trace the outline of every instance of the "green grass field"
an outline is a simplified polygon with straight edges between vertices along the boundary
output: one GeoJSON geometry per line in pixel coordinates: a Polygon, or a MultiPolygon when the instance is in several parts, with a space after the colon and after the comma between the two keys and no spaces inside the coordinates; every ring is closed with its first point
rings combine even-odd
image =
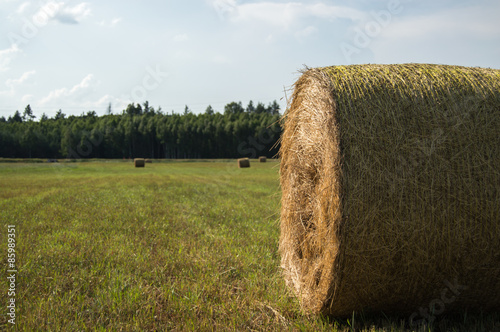
{"type": "MultiPolygon", "coordinates": [[[[401,331],[406,319],[372,318],[357,316],[353,319],[341,321],[302,314],[297,300],[289,293],[280,274],[278,253],[280,194],[277,162],[259,163],[253,161],[250,169],[237,169],[235,161],[206,162],[175,162],[146,164],[146,168],[134,168],[131,162],[39,163],[0,163],[0,217],[2,230],[0,234],[0,251],[2,267],[8,267],[7,225],[16,225],[16,329],[20,331],[136,331],[193,330],[276,331],[281,330],[304,331],[340,331],[353,329],[367,331],[401,331]]],[[[441,320],[440,327],[445,330],[489,331],[495,329],[498,316],[478,319],[461,316],[458,321],[441,320]]],[[[7,315],[8,291],[7,268],[3,268],[2,298],[0,330],[13,328],[7,315]]]]}

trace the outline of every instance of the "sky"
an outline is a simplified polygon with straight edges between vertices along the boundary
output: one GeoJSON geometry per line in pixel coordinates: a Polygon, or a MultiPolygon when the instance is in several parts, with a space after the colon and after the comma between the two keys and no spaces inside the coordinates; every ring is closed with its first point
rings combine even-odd
{"type": "Polygon", "coordinates": [[[60,108],[67,115],[78,115],[92,111],[103,116],[111,103],[112,113],[120,113],[130,103],[143,103],[147,100],[151,106],[170,112],[182,113],[186,105],[195,113],[202,113],[210,104],[216,111],[223,112],[225,104],[240,100],[245,107],[250,100],[267,104],[275,100],[285,109],[293,84],[305,67],[375,63],[430,63],[486,67],[500,69],[500,0],[361,0],[325,1],[194,0],[190,1],[170,0],[45,1],[0,0],[0,116],[8,117],[30,105],[38,120],[43,113],[52,118],[60,108]]]}

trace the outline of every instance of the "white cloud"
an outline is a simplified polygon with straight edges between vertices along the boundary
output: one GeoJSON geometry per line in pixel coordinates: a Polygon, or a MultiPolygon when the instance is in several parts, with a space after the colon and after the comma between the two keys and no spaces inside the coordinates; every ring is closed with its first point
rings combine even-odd
{"type": "Polygon", "coordinates": [[[61,23],[66,24],[78,24],[82,20],[89,16],[91,12],[90,8],[88,4],[84,2],[72,7],[68,6],[63,2],[49,1],[42,6],[33,17],[33,20],[39,23],[44,22],[51,20],[55,20],[61,23]]]}
{"type": "Polygon", "coordinates": [[[324,22],[331,22],[339,20],[358,23],[366,19],[368,14],[356,9],[352,8],[348,5],[332,5],[324,1],[318,2],[300,1],[287,1],[283,2],[273,1],[258,1],[254,0],[242,2],[241,3],[234,0],[211,0],[212,5],[223,20],[251,30],[253,37],[259,32],[259,39],[267,44],[273,44],[276,40],[281,39],[280,35],[284,33],[289,34],[302,43],[320,30],[316,26],[324,22]]]}
{"type": "Polygon", "coordinates": [[[107,108],[111,102],[114,113],[115,112],[125,109],[128,104],[132,102],[132,101],[125,99],[118,98],[112,95],[107,94],[99,98],[91,100],[86,100],[75,105],[72,107],[76,107],[88,110],[94,110],[98,112],[104,112],[107,108]]]}
{"type": "Polygon", "coordinates": [[[217,64],[227,64],[231,63],[231,61],[227,56],[223,55],[215,55],[214,57],[213,55],[212,61],[217,64]]]}
{"type": "Polygon", "coordinates": [[[352,20],[362,20],[366,15],[359,11],[345,6],[334,6],[321,3],[311,4],[306,4],[299,2],[276,3],[272,2],[261,2],[247,3],[238,5],[233,1],[214,0],[212,5],[216,8],[218,6],[225,9],[225,15],[229,17],[232,22],[255,22],[259,21],[266,24],[283,28],[288,28],[302,19],[309,18],[335,19],[344,18],[352,20]],[[222,2],[226,6],[221,6],[222,2]]]}
{"type": "Polygon", "coordinates": [[[480,55],[484,55],[491,51],[493,45],[500,45],[500,29],[497,14],[500,10],[500,2],[486,10],[481,5],[456,8],[417,16],[395,17],[387,27],[381,30],[380,35],[373,38],[373,42],[370,47],[376,56],[376,60],[382,58],[390,59],[395,58],[394,50],[398,48],[398,57],[404,49],[406,56],[415,55],[428,61],[427,59],[433,60],[439,54],[449,62],[463,62],[467,59],[477,59],[480,55]],[[479,44],[489,43],[488,49],[478,49],[479,44]]]}
{"type": "Polygon", "coordinates": [[[236,11],[237,7],[237,4],[235,0],[210,0],[211,3],[217,13],[222,20],[228,16],[230,16],[236,11]]]}
{"type": "Polygon", "coordinates": [[[306,6],[306,12],[309,12],[309,15],[321,18],[336,19],[342,18],[349,19],[355,21],[361,20],[365,19],[366,15],[362,12],[355,9],[344,6],[336,6],[328,5],[321,3],[306,6]]]}
{"type": "Polygon", "coordinates": [[[0,91],[0,96],[10,97],[14,95],[14,90],[10,89],[8,90],[0,91]]]}
{"type": "Polygon", "coordinates": [[[312,26],[307,26],[307,27],[299,31],[295,34],[298,39],[300,40],[304,39],[317,32],[318,32],[318,29],[316,27],[312,26]]]}
{"type": "MultiPolygon", "coordinates": [[[[498,36],[500,32],[500,25],[498,25],[498,18],[493,15],[485,15],[484,8],[473,7],[471,8],[453,10],[449,10],[445,12],[435,13],[429,15],[413,17],[405,20],[400,20],[391,24],[387,30],[386,36],[394,38],[426,38],[434,36],[442,35],[463,36],[463,34],[467,34],[479,37],[485,38],[498,36]]],[[[500,5],[498,8],[491,11],[497,13],[500,9],[500,5]]]]}
{"type": "Polygon", "coordinates": [[[0,72],[9,70],[9,65],[17,53],[21,52],[21,51],[16,44],[12,44],[8,49],[0,50],[0,72]]]}
{"type": "Polygon", "coordinates": [[[70,102],[73,100],[80,100],[84,97],[91,92],[92,88],[95,83],[94,77],[92,74],[88,74],[80,83],[74,86],[70,89],[66,88],[62,88],[51,91],[46,97],[42,98],[39,102],[40,105],[46,105],[52,103],[65,103],[70,102]]]}
{"type": "Polygon", "coordinates": [[[122,21],[122,18],[115,18],[110,21],[109,22],[104,20],[98,23],[100,26],[107,27],[112,27],[112,28],[116,26],[117,25],[122,21]]]}
{"type": "Polygon", "coordinates": [[[23,14],[30,5],[30,3],[29,2],[25,2],[20,5],[19,6],[16,12],[19,14],[23,14]]]}
{"type": "Polygon", "coordinates": [[[26,99],[23,103],[29,102],[37,105],[43,108],[63,109],[67,108],[74,109],[78,109],[82,111],[94,110],[104,112],[110,102],[111,102],[115,110],[125,108],[130,101],[123,98],[118,98],[108,94],[106,94],[100,97],[97,94],[97,88],[99,83],[92,74],[88,74],[77,84],[70,88],[61,88],[53,90],[45,97],[35,102],[32,95],[25,95],[23,100],[26,99]]]}
{"type": "Polygon", "coordinates": [[[121,23],[122,18],[114,18],[111,22],[111,25],[112,27],[116,26],[120,21],[121,23]]]}
{"type": "Polygon", "coordinates": [[[68,94],[68,89],[66,88],[62,88],[60,89],[54,90],[50,92],[48,96],[41,99],[39,103],[42,105],[48,104],[49,103],[62,97],[63,96],[67,96],[68,94]]]}
{"type": "Polygon", "coordinates": [[[28,78],[36,73],[36,71],[32,70],[34,71],[30,71],[23,73],[21,77],[16,79],[7,79],[4,85],[8,87],[8,90],[0,91],[0,95],[5,96],[7,96],[11,97],[15,95],[16,91],[16,86],[18,86],[25,82],[28,78]]]}
{"type": "Polygon", "coordinates": [[[21,84],[26,81],[29,77],[35,74],[37,72],[34,70],[30,71],[29,71],[22,74],[20,78],[16,79],[9,79],[4,83],[9,87],[13,87],[21,84]]]}
{"type": "Polygon", "coordinates": [[[415,17],[404,20],[400,20],[391,24],[384,33],[385,37],[401,39],[402,38],[408,39],[415,38],[426,38],[440,36],[463,36],[463,34],[467,34],[475,36],[481,36],[484,38],[496,36],[500,33],[500,28],[496,18],[488,18],[483,15],[474,15],[474,10],[470,9],[465,11],[460,11],[452,13],[448,12],[415,17]],[[465,20],[468,24],[464,24],[465,20]]]}
{"type": "Polygon", "coordinates": [[[175,36],[174,36],[173,40],[177,42],[187,41],[189,38],[187,34],[183,33],[184,34],[179,34],[175,36]]]}
{"type": "Polygon", "coordinates": [[[15,86],[22,84],[28,77],[34,73],[30,72],[25,72],[20,78],[16,79],[7,79],[5,82],[5,86],[9,89],[5,90],[0,90],[0,96],[8,97],[12,98],[15,94],[15,86]]]}
{"type": "Polygon", "coordinates": [[[33,102],[34,96],[30,94],[26,94],[28,95],[24,95],[21,99],[23,104],[31,104],[33,102]]]}
{"type": "Polygon", "coordinates": [[[86,89],[90,87],[93,80],[93,75],[91,74],[89,74],[78,84],[73,87],[70,91],[70,94],[75,94],[86,89]]]}

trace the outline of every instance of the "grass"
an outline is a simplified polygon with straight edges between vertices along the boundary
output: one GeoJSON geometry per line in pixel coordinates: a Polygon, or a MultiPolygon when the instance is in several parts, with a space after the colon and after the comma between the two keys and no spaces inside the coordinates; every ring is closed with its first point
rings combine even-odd
{"type": "MultiPolygon", "coordinates": [[[[145,168],[134,168],[132,162],[113,162],[96,161],[55,164],[39,163],[0,163],[0,218],[2,230],[0,234],[0,251],[2,266],[7,266],[7,225],[16,225],[16,260],[17,273],[16,296],[17,315],[15,328],[20,331],[174,331],[178,330],[295,331],[401,331],[408,325],[404,318],[366,317],[358,316],[342,321],[321,317],[308,317],[302,314],[296,300],[288,291],[280,274],[277,249],[279,234],[279,184],[277,162],[253,163],[250,169],[238,169],[236,162],[180,162],[147,164],[145,168]]],[[[488,331],[500,328],[497,315],[481,318],[462,316],[456,319],[442,319],[434,324],[447,330],[488,331]]],[[[0,329],[13,328],[7,321],[6,310],[8,284],[5,280],[1,285],[2,309],[0,316],[0,329]]],[[[433,326],[413,330],[431,331],[433,326]]]]}

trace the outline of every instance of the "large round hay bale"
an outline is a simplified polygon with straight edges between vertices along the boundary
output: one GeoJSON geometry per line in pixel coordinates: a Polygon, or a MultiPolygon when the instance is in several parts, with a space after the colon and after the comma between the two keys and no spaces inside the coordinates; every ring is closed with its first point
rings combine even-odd
{"type": "Polygon", "coordinates": [[[407,314],[412,318],[422,317],[420,309],[437,313],[475,309],[500,310],[500,70],[437,65],[406,64],[402,65],[363,65],[330,67],[306,70],[296,83],[290,106],[285,115],[281,149],[280,177],[282,190],[280,253],[285,280],[298,297],[304,311],[346,317],[356,311],[407,314]]]}
{"type": "Polygon", "coordinates": [[[259,158],[259,162],[263,163],[266,162],[267,162],[267,157],[265,156],[260,156],[259,158]]]}
{"type": "Polygon", "coordinates": [[[237,160],[238,164],[238,167],[241,168],[246,168],[250,167],[250,162],[249,158],[241,158],[237,160]]]}
{"type": "Polygon", "coordinates": [[[135,158],[134,161],[134,166],[137,167],[145,167],[145,159],[143,158],[135,158]]]}
{"type": "Polygon", "coordinates": [[[149,158],[145,159],[145,163],[152,163],[152,159],[147,159],[149,158]]]}

